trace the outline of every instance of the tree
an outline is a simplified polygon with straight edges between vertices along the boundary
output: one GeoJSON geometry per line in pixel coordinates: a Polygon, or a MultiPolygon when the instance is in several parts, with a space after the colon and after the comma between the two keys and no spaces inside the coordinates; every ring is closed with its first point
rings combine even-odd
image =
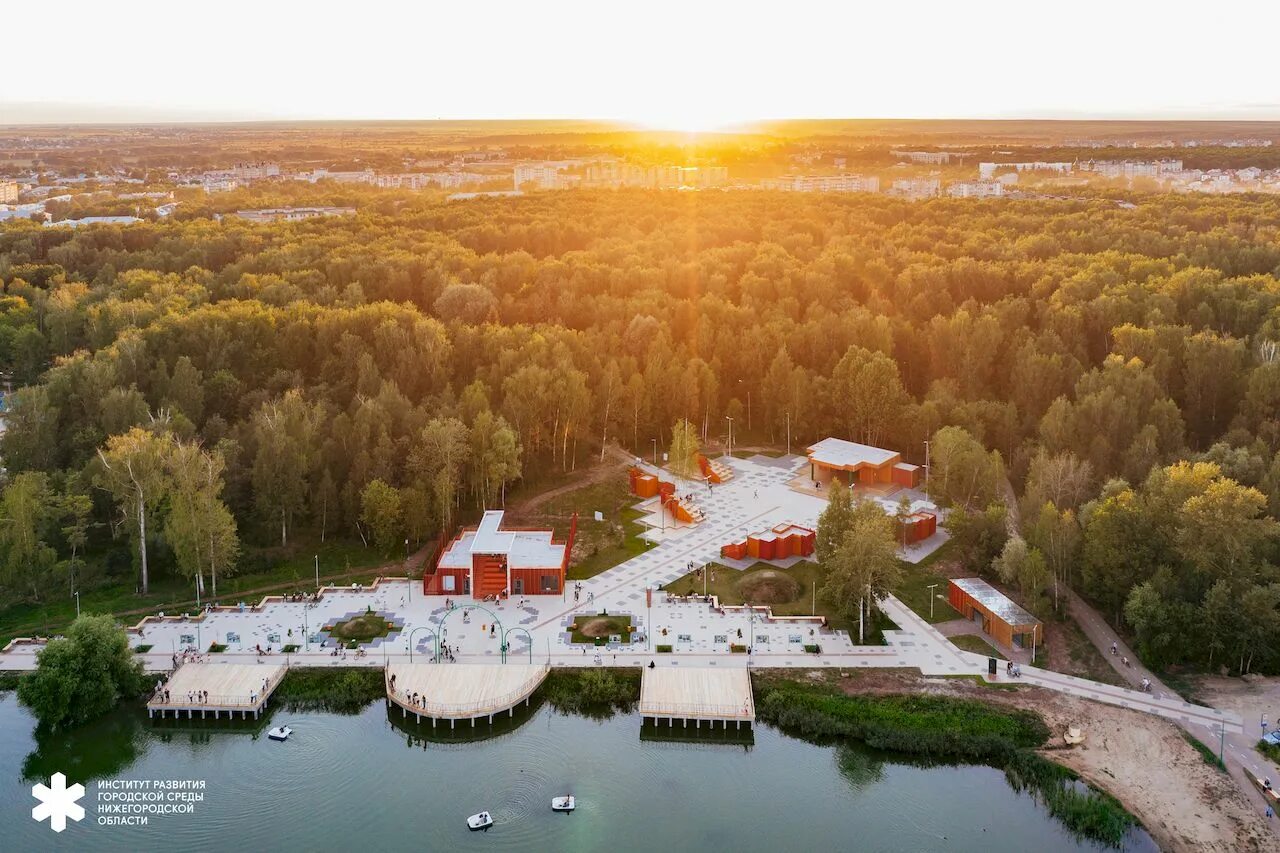
{"type": "Polygon", "coordinates": [[[141,592],[145,595],[149,590],[147,527],[148,518],[158,510],[168,490],[168,475],[165,463],[170,441],[150,431],[135,426],[126,434],[109,437],[105,450],[98,450],[103,471],[98,480],[99,485],[111,493],[119,508],[123,522],[136,543],[141,573],[141,592]]]}
{"type": "Polygon", "coordinates": [[[257,450],[254,460],[252,479],[257,506],[265,517],[279,519],[282,546],[287,545],[290,519],[305,508],[308,489],[308,476],[316,450],[315,439],[322,417],[319,407],[308,404],[297,390],[290,390],[277,400],[263,405],[256,413],[253,421],[257,450]]]}
{"type": "Polygon", "coordinates": [[[1147,580],[1162,562],[1162,550],[1158,541],[1153,538],[1143,502],[1135,491],[1127,487],[1088,506],[1083,510],[1082,561],[1083,591],[1100,602],[1118,617],[1127,612],[1126,599],[1133,588],[1147,580]]]}
{"type": "Polygon", "coordinates": [[[89,495],[80,492],[72,482],[73,478],[68,478],[68,482],[63,492],[58,499],[58,513],[62,522],[61,533],[65,542],[72,549],[69,558],[69,572],[72,592],[74,590],[75,571],[80,554],[88,544],[88,533],[91,525],[90,518],[93,508],[92,501],[89,495]]]}
{"type": "Polygon", "coordinates": [[[831,388],[837,410],[843,413],[843,428],[852,439],[877,446],[883,438],[900,419],[908,399],[901,383],[897,365],[893,359],[881,352],[873,352],[857,346],[849,348],[834,369],[831,388]]]}
{"type": "Polygon", "coordinates": [[[837,549],[841,547],[852,525],[853,517],[853,500],[851,490],[838,479],[832,479],[828,493],[828,503],[819,517],[815,534],[815,551],[819,562],[824,564],[832,559],[837,549]]]}
{"type": "Polygon", "coordinates": [[[236,521],[220,498],[225,463],[221,453],[205,451],[193,442],[185,443],[175,441],[169,452],[166,462],[170,486],[169,510],[164,525],[166,539],[174,552],[180,571],[195,581],[198,590],[204,590],[204,570],[208,569],[215,598],[218,572],[229,573],[240,551],[236,521]]]}
{"type": "Polygon", "coordinates": [[[121,698],[137,696],[144,689],[145,679],[141,664],[130,648],[125,631],[109,616],[82,615],[73,622],[65,636],[52,639],[38,655],[36,670],[22,677],[18,687],[18,700],[31,709],[42,725],[59,728],[78,725],[110,711],[121,698]]]}
{"type": "Polygon", "coordinates": [[[1024,599],[1033,611],[1042,611],[1043,596],[1049,579],[1049,572],[1042,554],[1038,549],[1031,547],[1021,538],[1010,538],[994,562],[994,568],[998,577],[1006,584],[1016,585],[1024,599]]]}
{"type": "Polygon", "coordinates": [[[1060,510],[1077,510],[1090,496],[1093,485],[1093,475],[1092,466],[1069,451],[1052,454],[1041,448],[1032,460],[1028,473],[1023,505],[1032,513],[1039,512],[1044,503],[1051,503],[1060,510]]]}
{"type": "Polygon", "coordinates": [[[380,479],[374,479],[366,485],[361,494],[361,520],[371,531],[375,545],[385,554],[390,554],[402,537],[401,495],[398,491],[380,479]]]}
{"type": "Polygon", "coordinates": [[[1003,548],[1008,538],[1008,530],[1005,507],[995,502],[979,512],[957,508],[950,511],[947,516],[946,524],[958,558],[963,568],[972,574],[984,574],[990,569],[992,562],[1003,548]]]}
{"type": "Polygon", "coordinates": [[[693,479],[699,476],[700,472],[697,460],[700,448],[697,431],[687,419],[680,419],[673,425],[668,465],[671,471],[678,476],[688,479],[693,479]]]}
{"type": "Polygon", "coordinates": [[[821,592],[824,599],[832,603],[843,617],[851,619],[856,615],[859,621],[859,643],[865,641],[864,615],[874,602],[884,599],[900,582],[902,571],[897,555],[897,547],[893,521],[875,501],[859,501],[853,506],[848,528],[840,545],[822,564],[826,574],[821,592]]]}
{"type": "Polygon", "coordinates": [[[0,548],[3,552],[5,580],[8,584],[25,587],[33,597],[38,598],[42,586],[56,559],[56,553],[45,541],[47,531],[56,512],[55,499],[49,487],[47,476],[42,472],[24,472],[11,480],[0,497],[0,548]]]}
{"type": "Polygon", "coordinates": [[[1045,502],[1027,532],[1028,539],[1044,557],[1053,581],[1053,602],[1055,610],[1060,608],[1059,586],[1072,584],[1072,570],[1076,563],[1079,547],[1080,531],[1075,512],[1069,509],[1061,511],[1051,502],[1045,502]]]}
{"type": "Polygon", "coordinates": [[[422,522],[434,521],[442,530],[449,527],[463,477],[464,466],[467,460],[469,431],[465,424],[457,418],[433,418],[421,430],[410,454],[408,467],[419,490],[430,495],[430,518],[422,522]]]}
{"type": "Polygon", "coordinates": [[[987,506],[998,498],[1004,474],[999,454],[988,451],[964,429],[959,427],[944,427],[936,432],[931,443],[932,462],[930,474],[930,489],[932,494],[953,505],[968,509],[987,506]]]}

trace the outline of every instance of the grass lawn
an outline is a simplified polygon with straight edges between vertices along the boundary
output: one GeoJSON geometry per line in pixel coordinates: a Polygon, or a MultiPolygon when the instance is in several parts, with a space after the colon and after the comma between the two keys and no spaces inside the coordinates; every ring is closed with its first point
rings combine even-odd
{"type": "Polygon", "coordinates": [[[626,643],[633,628],[631,615],[615,615],[605,616],[584,614],[576,617],[571,628],[571,642],[589,644],[606,642],[610,636],[620,635],[626,643]]]}
{"type": "Polygon", "coordinates": [[[374,639],[387,636],[392,630],[394,626],[378,613],[367,612],[350,619],[326,626],[324,630],[334,637],[345,642],[367,643],[374,639]]]}
{"type": "Polygon", "coordinates": [[[982,636],[970,634],[951,637],[949,639],[952,644],[963,650],[1003,660],[1007,659],[1002,653],[991,645],[982,636]]]}
{"type": "Polygon", "coordinates": [[[894,594],[916,613],[932,624],[960,618],[960,614],[946,601],[948,578],[936,571],[934,567],[942,561],[949,559],[951,551],[950,540],[918,564],[903,563],[903,580],[894,594]],[[930,613],[930,596],[938,596],[933,599],[932,617],[930,613]],[[934,584],[938,585],[931,591],[929,586],[934,584]]]}
{"type": "Polygon", "coordinates": [[[1063,632],[1069,663],[1070,674],[1080,677],[1118,686],[1129,686],[1114,669],[1074,621],[1069,619],[1063,623],[1063,632]]]}
{"type": "Polygon", "coordinates": [[[578,513],[577,535],[567,577],[572,580],[587,579],[642,553],[650,546],[638,536],[645,528],[636,521],[643,514],[633,507],[639,501],[630,491],[625,472],[620,472],[619,476],[555,496],[532,512],[514,513],[508,524],[514,526],[554,528],[559,539],[567,536],[573,513],[578,513]],[[603,513],[604,520],[597,522],[593,518],[596,511],[603,513]]]}
{"type": "MultiPolygon", "coordinates": [[[[301,538],[290,545],[289,553],[272,558],[280,549],[261,549],[259,559],[271,560],[271,567],[265,570],[219,578],[217,600],[225,603],[237,601],[241,595],[249,596],[249,591],[272,587],[293,587],[310,591],[315,585],[315,554],[320,556],[321,580],[380,566],[386,562],[382,555],[358,541],[338,540],[331,537],[326,543],[301,538]]],[[[82,589],[79,601],[81,611],[85,613],[121,615],[122,620],[132,625],[145,613],[195,611],[195,594],[190,582],[170,576],[152,577],[147,596],[134,593],[134,579],[118,580],[82,589]]],[[[66,627],[76,616],[76,599],[69,594],[37,603],[24,602],[0,609],[0,647],[15,637],[49,635],[66,627]]],[[[255,603],[260,594],[251,594],[255,603]]],[[[212,600],[212,595],[201,600],[212,600]]]]}
{"type": "MultiPolygon", "coordinates": [[[[829,626],[834,629],[845,630],[857,641],[858,633],[857,619],[848,620],[837,613],[819,594],[814,602],[815,585],[820,591],[825,573],[815,562],[801,561],[790,568],[783,569],[761,561],[742,572],[713,562],[705,579],[698,578],[696,572],[684,575],[662,588],[677,595],[706,592],[717,596],[721,604],[736,605],[745,603],[768,604],[776,615],[819,615],[827,617],[829,626]]],[[[882,631],[897,627],[876,608],[873,618],[866,627],[866,643],[874,645],[883,644],[882,631]]]]}

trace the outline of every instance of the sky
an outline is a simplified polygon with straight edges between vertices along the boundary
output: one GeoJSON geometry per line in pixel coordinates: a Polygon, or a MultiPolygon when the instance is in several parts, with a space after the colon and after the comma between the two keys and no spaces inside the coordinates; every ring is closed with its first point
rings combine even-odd
{"type": "Polygon", "coordinates": [[[1269,0],[1162,0],[1077,0],[1067,3],[991,0],[893,2],[788,0],[776,2],[573,0],[364,0],[340,3],[329,0],[59,0],[53,3],[4,3],[4,72],[0,74],[0,124],[39,121],[576,118],[617,120],[668,129],[703,130],[763,118],[1195,118],[1280,119],[1280,82],[1272,42],[1280,24],[1280,4],[1269,0]]]}

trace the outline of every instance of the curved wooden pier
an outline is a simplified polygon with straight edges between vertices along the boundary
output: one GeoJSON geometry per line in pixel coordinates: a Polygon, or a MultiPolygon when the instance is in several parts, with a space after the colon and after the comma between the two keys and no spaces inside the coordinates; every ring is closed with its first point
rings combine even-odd
{"type": "Polygon", "coordinates": [[[419,720],[430,719],[434,725],[441,720],[448,720],[452,728],[460,720],[470,720],[473,726],[479,718],[492,722],[493,717],[505,711],[513,717],[515,707],[523,702],[527,705],[532,694],[546,678],[550,668],[548,664],[417,664],[396,663],[386,666],[384,677],[388,700],[401,708],[403,715],[413,714],[419,720]]]}

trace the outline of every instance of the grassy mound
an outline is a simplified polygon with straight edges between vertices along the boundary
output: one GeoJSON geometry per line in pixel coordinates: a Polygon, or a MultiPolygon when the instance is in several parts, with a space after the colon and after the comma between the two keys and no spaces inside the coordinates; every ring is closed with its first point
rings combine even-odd
{"type": "Polygon", "coordinates": [[[346,642],[366,643],[378,638],[388,636],[393,629],[392,624],[379,614],[371,612],[367,612],[356,617],[327,626],[325,630],[336,639],[346,642]]]}
{"type": "Polygon", "coordinates": [[[747,573],[737,581],[736,587],[743,600],[758,604],[765,604],[769,605],[789,603],[795,601],[801,597],[803,590],[798,582],[788,574],[778,570],[766,569],[747,573]]]}
{"type": "Polygon", "coordinates": [[[613,635],[620,635],[624,642],[628,641],[631,633],[634,629],[630,615],[581,615],[576,617],[571,629],[571,641],[577,643],[593,643],[599,640],[606,640],[613,635]]]}

